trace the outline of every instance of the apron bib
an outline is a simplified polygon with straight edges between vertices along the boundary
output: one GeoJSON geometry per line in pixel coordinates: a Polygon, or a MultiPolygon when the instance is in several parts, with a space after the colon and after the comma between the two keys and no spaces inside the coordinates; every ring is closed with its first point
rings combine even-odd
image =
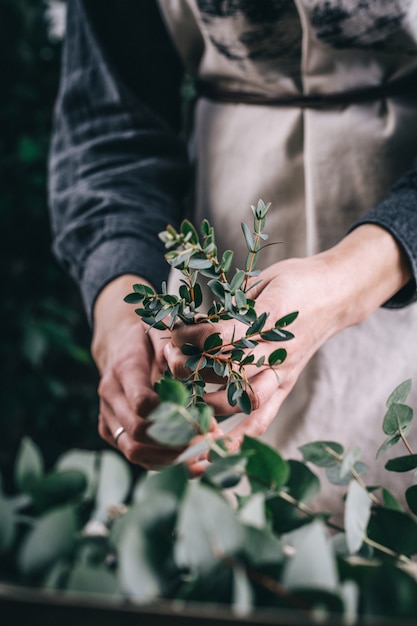
{"type": "MultiPolygon", "coordinates": [[[[414,164],[417,154],[417,93],[411,93],[317,108],[306,106],[265,106],[261,104],[218,102],[201,96],[196,103],[191,144],[196,166],[193,219],[197,226],[204,217],[214,225],[220,250],[234,249],[236,266],[243,267],[246,251],[239,222],[251,223],[250,205],[261,199],[272,203],[266,228],[271,240],[285,243],[267,248],[261,253],[258,267],[265,267],[283,258],[308,256],[332,246],[346,234],[353,223],[388,192],[395,181],[414,164]]],[[[389,3],[376,1],[367,8],[354,1],[273,0],[269,2],[190,0],[160,0],[161,13],[191,75],[227,92],[254,93],[266,98],[312,97],[381,85],[395,80],[417,68],[416,22],[411,1],[389,3]]],[[[376,451],[385,438],[382,429],[386,398],[399,383],[408,378],[417,379],[417,307],[412,305],[399,310],[379,309],[362,324],[347,329],[331,339],[315,354],[263,438],[287,457],[300,458],[298,446],[320,439],[339,441],[347,449],[356,444],[362,448],[362,458],[373,469],[366,477],[367,484],[381,484],[401,494],[408,477],[381,471],[390,454],[375,462],[376,451]]],[[[325,485],[323,505],[331,506],[341,495],[325,485]]],[[[409,436],[413,447],[417,451],[417,425],[409,436]]],[[[409,403],[417,408],[417,381],[409,403]]],[[[405,454],[398,443],[395,454],[405,454]]]]}

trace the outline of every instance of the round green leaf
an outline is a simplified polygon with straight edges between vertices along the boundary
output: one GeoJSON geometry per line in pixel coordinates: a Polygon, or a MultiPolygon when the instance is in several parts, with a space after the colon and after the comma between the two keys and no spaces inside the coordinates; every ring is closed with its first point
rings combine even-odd
{"type": "Polygon", "coordinates": [[[281,318],[275,323],[275,327],[278,328],[282,328],[291,324],[298,316],[298,312],[293,312],[281,318]]]}
{"type": "Polygon", "coordinates": [[[403,508],[396,498],[395,498],[391,492],[384,488],[382,488],[381,493],[382,491],[383,502],[385,507],[388,508],[400,511],[404,510],[403,509],[403,508]]]}
{"type": "Polygon", "coordinates": [[[390,471],[399,472],[407,472],[417,468],[417,454],[412,454],[391,459],[385,464],[385,468],[390,471]]]}
{"type": "Polygon", "coordinates": [[[344,515],[344,521],[346,540],[349,551],[352,554],[356,553],[362,545],[371,512],[371,501],[366,490],[355,481],[351,481],[349,485],[346,499],[344,515]]]}
{"type": "Polygon", "coordinates": [[[168,402],[185,406],[188,404],[189,398],[189,393],[185,385],[178,380],[166,377],[162,377],[155,386],[155,389],[158,395],[160,402],[168,402]]]}
{"type": "Polygon", "coordinates": [[[63,454],[57,461],[55,468],[58,471],[79,471],[84,475],[87,481],[87,486],[84,495],[85,499],[89,500],[94,499],[98,483],[98,476],[99,456],[98,452],[74,449],[63,454]]]}
{"type": "Polygon", "coordinates": [[[25,437],[21,443],[17,455],[15,465],[15,479],[17,487],[22,491],[26,490],[32,481],[43,475],[44,469],[43,459],[40,451],[37,445],[29,438],[25,437]]]}
{"type": "Polygon", "coordinates": [[[413,485],[406,490],[405,494],[407,503],[411,511],[416,515],[417,515],[417,485],[413,485]]]}
{"type": "Polygon", "coordinates": [[[246,436],[245,435],[241,449],[242,453],[248,456],[246,471],[248,478],[254,491],[262,491],[266,489],[278,490],[286,484],[290,474],[290,466],[276,450],[268,445],[257,439],[246,436]]]}
{"type": "Polygon", "coordinates": [[[399,554],[404,554],[410,556],[417,553],[417,523],[411,516],[401,511],[379,507],[376,507],[373,512],[368,525],[367,533],[370,539],[387,547],[399,554]]]}
{"type": "Polygon", "coordinates": [[[181,506],[177,528],[177,542],[175,547],[176,563],[181,567],[189,568],[195,572],[203,573],[211,570],[215,563],[222,558],[240,553],[243,547],[244,537],[243,527],[237,518],[235,512],[227,501],[211,487],[195,482],[190,482],[184,499],[181,506]]]}
{"type": "Polygon", "coordinates": [[[404,404],[406,401],[411,390],[412,385],[412,381],[413,380],[409,379],[404,381],[394,389],[394,390],[390,395],[387,400],[386,405],[388,407],[395,403],[399,403],[404,404]]]}
{"type": "Polygon", "coordinates": [[[105,523],[108,517],[110,507],[124,502],[130,489],[131,479],[131,474],[129,466],[125,459],[115,452],[104,450],[100,456],[100,468],[99,479],[96,498],[95,509],[92,515],[93,520],[94,519],[105,523]]]}
{"type": "Polygon", "coordinates": [[[87,485],[87,478],[82,472],[75,470],[62,470],[64,471],[54,472],[39,478],[31,484],[29,491],[35,506],[38,510],[43,510],[67,503],[82,496],[85,492],[87,485]]]}
{"type": "Polygon", "coordinates": [[[402,430],[407,427],[411,423],[413,416],[413,410],[408,405],[397,403],[390,404],[383,421],[383,432],[388,435],[393,435],[397,434],[399,430],[402,430]]]}
{"type": "Polygon", "coordinates": [[[32,575],[43,571],[59,559],[69,554],[75,545],[77,526],[77,519],[74,507],[64,507],[49,512],[38,519],[33,529],[29,532],[24,541],[18,556],[18,562],[19,568],[24,575],[32,575]]]}
{"type": "Polygon", "coordinates": [[[312,472],[308,466],[301,462],[296,460],[289,460],[290,473],[289,478],[286,484],[286,488],[289,494],[299,502],[309,502],[313,497],[319,493],[320,489],[320,479],[312,472]]]}
{"type": "Polygon", "coordinates": [[[11,546],[15,535],[14,509],[10,501],[9,501],[0,494],[0,554],[11,546]]]}
{"type": "Polygon", "coordinates": [[[213,333],[207,337],[204,343],[204,350],[205,352],[212,351],[222,346],[222,339],[220,333],[216,332],[217,333],[213,333]]]}
{"type": "Polygon", "coordinates": [[[196,434],[198,430],[198,424],[194,417],[187,409],[176,404],[165,402],[157,407],[147,418],[152,422],[147,431],[148,435],[160,443],[168,446],[177,447],[181,447],[187,445],[196,434]]]}
{"type": "Polygon", "coordinates": [[[298,447],[303,456],[304,461],[312,463],[320,467],[329,467],[333,466],[339,462],[332,452],[339,456],[343,455],[344,449],[340,444],[330,441],[317,441],[298,447]]]}
{"type": "Polygon", "coordinates": [[[241,480],[244,474],[244,469],[247,461],[246,457],[242,457],[242,455],[232,455],[224,458],[220,458],[208,465],[203,475],[203,480],[210,483],[219,488],[224,489],[236,486],[241,480]]]}
{"type": "Polygon", "coordinates": [[[283,363],[287,356],[287,351],[284,349],[277,349],[269,355],[268,360],[269,365],[271,366],[278,365],[282,363],[283,363]]]}

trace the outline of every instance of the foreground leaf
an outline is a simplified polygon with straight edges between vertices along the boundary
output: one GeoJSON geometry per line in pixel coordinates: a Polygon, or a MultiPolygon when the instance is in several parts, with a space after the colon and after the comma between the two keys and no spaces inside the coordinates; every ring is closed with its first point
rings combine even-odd
{"type": "Polygon", "coordinates": [[[377,507],[373,512],[368,525],[367,533],[369,538],[389,548],[398,554],[403,554],[409,556],[417,553],[417,523],[412,517],[403,512],[396,510],[377,507]]]}
{"type": "Polygon", "coordinates": [[[385,416],[383,422],[383,430],[386,435],[394,435],[398,433],[398,431],[403,430],[409,426],[413,417],[413,409],[407,405],[399,403],[391,403],[385,416]]]}
{"type": "Polygon", "coordinates": [[[303,456],[304,461],[312,463],[320,467],[330,467],[340,463],[340,460],[335,457],[343,455],[344,449],[340,444],[330,441],[317,441],[298,447],[303,456]]]}
{"type": "Polygon", "coordinates": [[[385,464],[385,468],[390,471],[399,472],[407,472],[417,468],[417,454],[412,454],[391,459],[385,464]]]}
{"type": "Polygon", "coordinates": [[[248,456],[248,460],[246,470],[247,475],[253,490],[256,491],[268,489],[278,490],[287,483],[290,473],[290,468],[288,462],[273,448],[257,439],[245,436],[241,448],[242,453],[248,456]]]}
{"type": "Polygon", "coordinates": [[[411,511],[416,515],[417,515],[417,485],[413,485],[407,489],[405,494],[407,503],[411,511]]]}
{"type": "Polygon", "coordinates": [[[353,554],[359,550],[363,542],[371,511],[371,501],[366,490],[355,481],[352,481],[349,486],[347,495],[344,514],[344,522],[347,545],[350,553],[353,554]]]}
{"type": "Polygon", "coordinates": [[[21,443],[17,455],[15,465],[15,481],[17,486],[21,491],[25,491],[30,485],[32,481],[43,475],[44,471],[44,465],[42,455],[37,445],[29,438],[25,437],[21,443]]]}
{"type": "Polygon", "coordinates": [[[49,512],[38,519],[34,528],[28,534],[23,543],[20,551],[18,555],[18,562],[20,571],[25,575],[30,575],[37,574],[45,570],[60,558],[69,554],[74,546],[76,538],[77,521],[74,507],[64,507],[49,512]]]}

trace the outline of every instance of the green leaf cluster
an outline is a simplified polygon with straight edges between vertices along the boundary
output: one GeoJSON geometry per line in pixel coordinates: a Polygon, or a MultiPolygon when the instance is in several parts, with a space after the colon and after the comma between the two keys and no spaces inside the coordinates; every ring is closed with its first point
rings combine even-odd
{"type": "MultiPolygon", "coordinates": [[[[253,231],[245,224],[241,225],[248,251],[244,270],[236,268],[231,276],[233,252],[228,250],[219,255],[213,228],[206,219],[201,222],[200,232],[187,220],[183,221],[178,231],[170,225],[159,236],[168,250],[165,257],[169,265],[181,272],[181,282],[178,295],[167,293],[167,286],[163,283],[161,293],[156,293],[151,287],[141,284],[133,284],[133,291],[124,298],[125,302],[139,306],[135,310],[145,324],[159,330],[173,329],[177,324],[214,324],[222,320],[235,320],[248,327],[244,333],[225,343],[217,331],[207,337],[202,347],[186,344],[181,349],[188,358],[185,365],[190,371],[189,377],[183,381],[190,390],[190,404],[197,405],[202,404],[205,387],[204,370],[211,370],[225,384],[228,401],[233,408],[236,404],[243,413],[249,414],[252,409],[251,393],[252,389],[245,369],[249,364],[259,368],[276,368],[286,360],[287,352],[285,348],[275,349],[266,360],[263,356],[256,361],[252,351],[261,341],[286,342],[295,336],[285,328],[297,318],[298,312],[293,312],[270,324],[267,313],[256,314],[255,302],[248,294],[255,284],[251,279],[260,273],[255,268],[258,257],[269,236],[264,232],[270,203],[266,204],[261,199],[256,206],[252,206],[253,220],[253,231]],[[211,292],[211,302],[206,313],[199,309],[203,304],[203,280],[211,292]]],[[[190,429],[190,439],[194,432],[190,429]]]]}
{"type": "MultiPolygon", "coordinates": [[[[292,611],[313,623],[336,615],[351,622],[384,615],[417,619],[417,588],[415,563],[411,559],[417,555],[416,486],[407,489],[408,513],[383,486],[367,487],[358,469],[360,449],[355,446],[346,452],[338,442],[319,441],[301,446],[302,460],[288,459],[262,441],[246,436],[238,453],[227,453],[220,445],[200,478],[190,480],[182,462],[133,480],[128,464],[118,453],[71,450],[59,458],[51,471],[46,471],[41,451],[30,439],[23,440],[15,462],[15,494],[11,496],[0,490],[0,576],[3,581],[86,594],[107,594],[126,602],[151,602],[158,600],[223,604],[236,616],[243,616],[266,607],[279,611],[292,611]],[[322,511],[312,505],[322,486],[313,466],[324,469],[330,480],[346,493],[342,526],[330,511],[322,511]]],[[[180,382],[167,379],[159,384],[161,407],[173,404],[186,409],[189,391],[180,382]]]]}

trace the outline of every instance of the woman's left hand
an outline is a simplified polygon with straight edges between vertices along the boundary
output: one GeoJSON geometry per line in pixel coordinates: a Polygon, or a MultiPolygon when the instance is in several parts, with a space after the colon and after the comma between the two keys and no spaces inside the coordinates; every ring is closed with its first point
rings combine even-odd
{"type": "MultiPolygon", "coordinates": [[[[288,355],[283,363],[274,368],[249,365],[245,368],[252,390],[248,389],[253,409],[228,435],[231,450],[238,448],[245,434],[255,437],[262,434],[276,415],[310,358],[328,338],[351,325],[359,323],[403,286],[411,276],[407,259],[394,238],[385,229],[367,223],[353,231],[335,247],[325,252],[302,259],[290,259],[279,262],[264,270],[256,280],[262,281],[249,292],[254,301],[257,314],[269,313],[265,329],[287,314],[297,311],[299,315],[289,328],[295,337],[283,344],[262,340],[250,351],[255,357],[255,363],[262,355],[268,364],[268,356],[279,347],[285,347],[288,355]]],[[[186,359],[180,348],[186,342],[202,347],[208,335],[219,331],[224,345],[233,337],[245,336],[247,326],[233,319],[213,325],[201,324],[176,328],[172,334],[172,342],[165,345],[165,355],[169,366],[175,377],[184,378],[191,372],[185,368],[186,359]]],[[[240,411],[238,406],[231,407],[227,400],[226,392],[221,389],[206,394],[205,401],[214,408],[215,415],[229,415],[240,411]]],[[[207,370],[207,380],[213,382],[213,370],[207,370]]]]}

